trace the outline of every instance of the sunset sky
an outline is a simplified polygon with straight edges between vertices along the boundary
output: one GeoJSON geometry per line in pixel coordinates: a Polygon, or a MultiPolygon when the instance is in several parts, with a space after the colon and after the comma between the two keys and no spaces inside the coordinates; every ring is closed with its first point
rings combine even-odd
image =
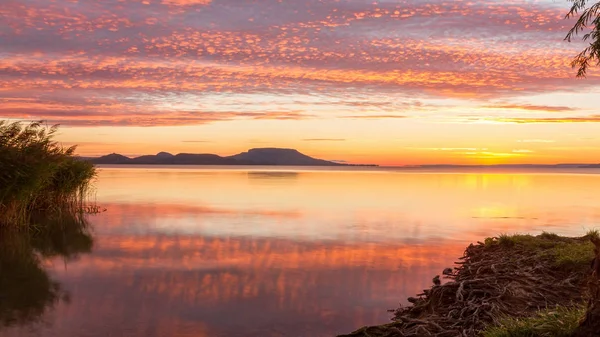
{"type": "Polygon", "coordinates": [[[126,0],[0,0],[0,119],[46,120],[63,125],[59,139],[66,145],[78,144],[81,155],[98,155],[115,152],[133,156],[164,151],[230,155],[255,147],[289,147],[322,159],[389,165],[446,163],[465,164],[600,162],[600,76],[593,70],[586,79],[575,79],[576,72],[568,63],[586,44],[562,41],[574,21],[563,19],[571,4],[563,0],[466,1],[462,0],[126,0]]]}

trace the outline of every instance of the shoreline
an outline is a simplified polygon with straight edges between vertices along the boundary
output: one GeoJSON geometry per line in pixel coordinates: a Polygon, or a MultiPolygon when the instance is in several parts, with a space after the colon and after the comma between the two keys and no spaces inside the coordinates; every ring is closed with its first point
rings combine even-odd
{"type": "MultiPolygon", "coordinates": [[[[339,335],[338,337],[426,336],[450,337],[455,336],[511,336],[519,324],[528,324],[549,312],[554,315],[558,312],[565,317],[549,317],[555,322],[563,322],[561,326],[552,327],[552,336],[568,336],[576,329],[584,315],[591,264],[594,259],[594,245],[590,240],[598,236],[598,232],[591,232],[582,237],[563,237],[545,232],[537,236],[525,235],[504,235],[469,245],[453,268],[446,268],[441,274],[434,277],[432,287],[413,297],[407,298],[411,305],[395,309],[391,323],[363,327],[348,334],[339,335]],[[566,332],[562,335],[555,330],[564,328],[566,332]]],[[[538,324],[549,326],[545,321],[538,324]]]]}

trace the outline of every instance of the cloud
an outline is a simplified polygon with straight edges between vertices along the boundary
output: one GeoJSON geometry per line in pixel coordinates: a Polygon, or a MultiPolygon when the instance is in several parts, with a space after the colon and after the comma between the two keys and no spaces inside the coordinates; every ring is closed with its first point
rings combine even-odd
{"type": "Polygon", "coordinates": [[[575,111],[580,109],[564,106],[551,106],[541,105],[519,104],[505,104],[503,105],[488,105],[484,108],[497,109],[518,110],[537,111],[556,112],[575,111]]]}
{"type": "Polygon", "coordinates": [[[296,112],[271,112],[249,113],[251,114],[245,113],[241,113],[241,115],[249,117],[253,119],[260,120],[274,119],[275,120],[300,120],[313,118],[317,117],[315,115],[302,113],[303,112],[294,111],[296,112]]]}
{"type": "Polygon", "coordinates": [[[141,110],[134,109],[117,111],[101,109],[60,109],[22,108],[0,107],[0,118],[8,118],[38,120],[45,120],[52,124],[59,124],[69,126],[169,126],[201,124],[240,119],[263,120],[299,120],[314,117],[299,112],[287,111],[278,112],[228,111],[181,111],[141,110]]]}
{"type": "Polygon", "coordinates": [[[493,121],[505,123],[529,124],[538,123],[595,123],[600,122],[600,115],[590,115],[592,116],[574,117],[567,117],[545,118],[503,118],[487,119],[493,121]]]}
{"type": "Polygon", "coordinates": [[[304,141],[346,141],[346,139],[340,138],[310,138],[306,139],[301,139],[304,141]]]}
{"type": "Polygon", "coordinates": [[[494,159],[503,158],[518,157],[526,155],[524,153],[520,153],[510,152],[511,153],[504,152],[482,151],[477,152],[475,151],[470,151],[468,152],[459,152],[459,154],[461,154],[465,155],[465,157],[481,159],[494,159]]]}
{"type": "Polygon", "coordinates": [[[406,147],[405,149],[411,150],[424,151],[439,151],[460,152],[475,152],[488,151],[488,148],[463,147],[435,147],[431,148],[419,147],[406,147]]]}
{"type": "Polygon", "coordinates": [[[209,4],[213,1],[211,0],[162,0],[161,3],[166,5],[173,6],[195,6],[199,5],[204,6],[209,4]]]}
{"type": "Polygon", "coordinates": [[[555,140],[541,139],[524,139],[520,140],[517,140],[517,142],[522,143],[552,143],[556,142],[555,140]]]}
{"type": "MultiPolygon", "coordinates": [[[[327,97],[325,106],[333,110],[340,107],[349,118],[401,118],[393,112],[424,108],[421,100],[432,98],[503,99],[530,93],[577,89],[600,84],[600,78],[592,73],[585,82],[575,82],[569,62],[583,44],[563,44],[562,39],[571,22],[562,19],[566,9],[550,2],[440,0],[393,2],[350,1],[155,0],[115,1],[84,1],[4,0],[0,9],[2,55],[0,59],[0,94],[6,102],[11,102],[13,114],[36,110],[51,110],[84,116],[86,110],[105,113],[103,120],[90,122],[105,125],[153,124],[148,115],[156,114],[156,106],[166,102],[173,105],[179,100],[168,97],[186,94],[241,97],[245,95],[327,97]],[[419,102],[395,102],[383,96],[419,98],[419,102]],[[359,107],[379,111],[379,117],[358,111],[359,107]],[[130,119],[121,115],[131,113],[130,119]]],[[[281,114],[264,111],[281,109],[275,106],[265,107],[260,99],[249,99],[234,112],[247,111],[264,112],[248,119],[301,119],[319,117],[319,113],[306,112],[281,114]]],[[[500,104],[490,108],[567,112],[573,108],[530,105],[500,104]]],[[[193,109],[186,106],[161,110],[177,116],[193,109]]],[[[164,122],[176,125],[200,121],[187,117],[164,122]]],[[[307,98],[297,105],[317,107],[318,100],[307,98]]],[[[196,110],[217,110],[211,106],[196,110]]]]}
{"type": "Polygon", "coordinates": [[[340,116],[340,118],[359,119],[396,119],[405,118],[408,116],[396,115],[347,115],[343,116],[340,116]]]}
{"type": "Polygon", "coordinates": [[[448,148],[445,147],[441,148],[425,148],[426,150],[441,151],[481,151],[479,150],[484,151],[489,150],[486,148],[448,148]]]}
{"type": "Polygon", "coordinates": [[[187,143],[209,143],[213,141],[207,140],[184,140],[180,142],[187,143]]]}

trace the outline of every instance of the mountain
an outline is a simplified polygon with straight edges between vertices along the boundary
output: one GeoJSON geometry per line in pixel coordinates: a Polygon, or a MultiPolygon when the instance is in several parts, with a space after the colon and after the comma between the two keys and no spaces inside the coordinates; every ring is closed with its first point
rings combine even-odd
{"type": "Polygon", "coordinates": [[[268,148],[257,148],[229,157],[236,160],[262,165],[280,165],[303,166],[343,166],[343,164],[313,158],[303,154],[294,149],[268,148]]]}
{"type": "Polygon", "coordinates": [[[212,154],[192,154],[182,153],[171,157],[158,157],[156,158],[158,162],[155,164],[185,165],[239,165],[245,163],[240,163],[232,159],[212,154]]]}
{"type": "Polygon", "coordinates": [[[156,157],[163,158],[170,158],[174,156],[173,154],[166,152],[158,152],[160,153],[156,154],[156,157]]]}
{"type": "Polygon", "coordinates": [[[108,155],[107,155],[97,158],[85,158],[85,160],[89,160],[95,164],[130,164],[132,160],[131,158],[119,154],[113,153],[108,155]]]}
{"type": "Polygon", "coordinates": [[[182,153],[175,155],[165,152],[160,152],[155,155],[147,155],[131,158],[121,155],[115,153],[100,157],[94,158],[81,158],[96,164],[122,164],[145,165],[278,165],[301,166],[349,166],[346,164],[339,163],[313,158],[303,154],[296,150],[292,149],[268,148],[256,148],[233,156],[223,157],[213,154],[192,154],[182,153]]]}

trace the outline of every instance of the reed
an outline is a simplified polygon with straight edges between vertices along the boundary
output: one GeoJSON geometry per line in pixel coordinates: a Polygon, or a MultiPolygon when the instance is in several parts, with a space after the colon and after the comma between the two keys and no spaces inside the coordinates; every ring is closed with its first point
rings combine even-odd
{"type": "Polygon", "coordinates": [[[33,214],[54,214],[66,211],[71,212],[83,210],[89,193],[92,181],[96,173],[94,166],[90,163],[80,160],[74,156],[75,146],[65,148],[54,140],[59,125],[49,126],[42,121],[29,123],[0,121],[0,226],[25,226],[33,214]]]}

